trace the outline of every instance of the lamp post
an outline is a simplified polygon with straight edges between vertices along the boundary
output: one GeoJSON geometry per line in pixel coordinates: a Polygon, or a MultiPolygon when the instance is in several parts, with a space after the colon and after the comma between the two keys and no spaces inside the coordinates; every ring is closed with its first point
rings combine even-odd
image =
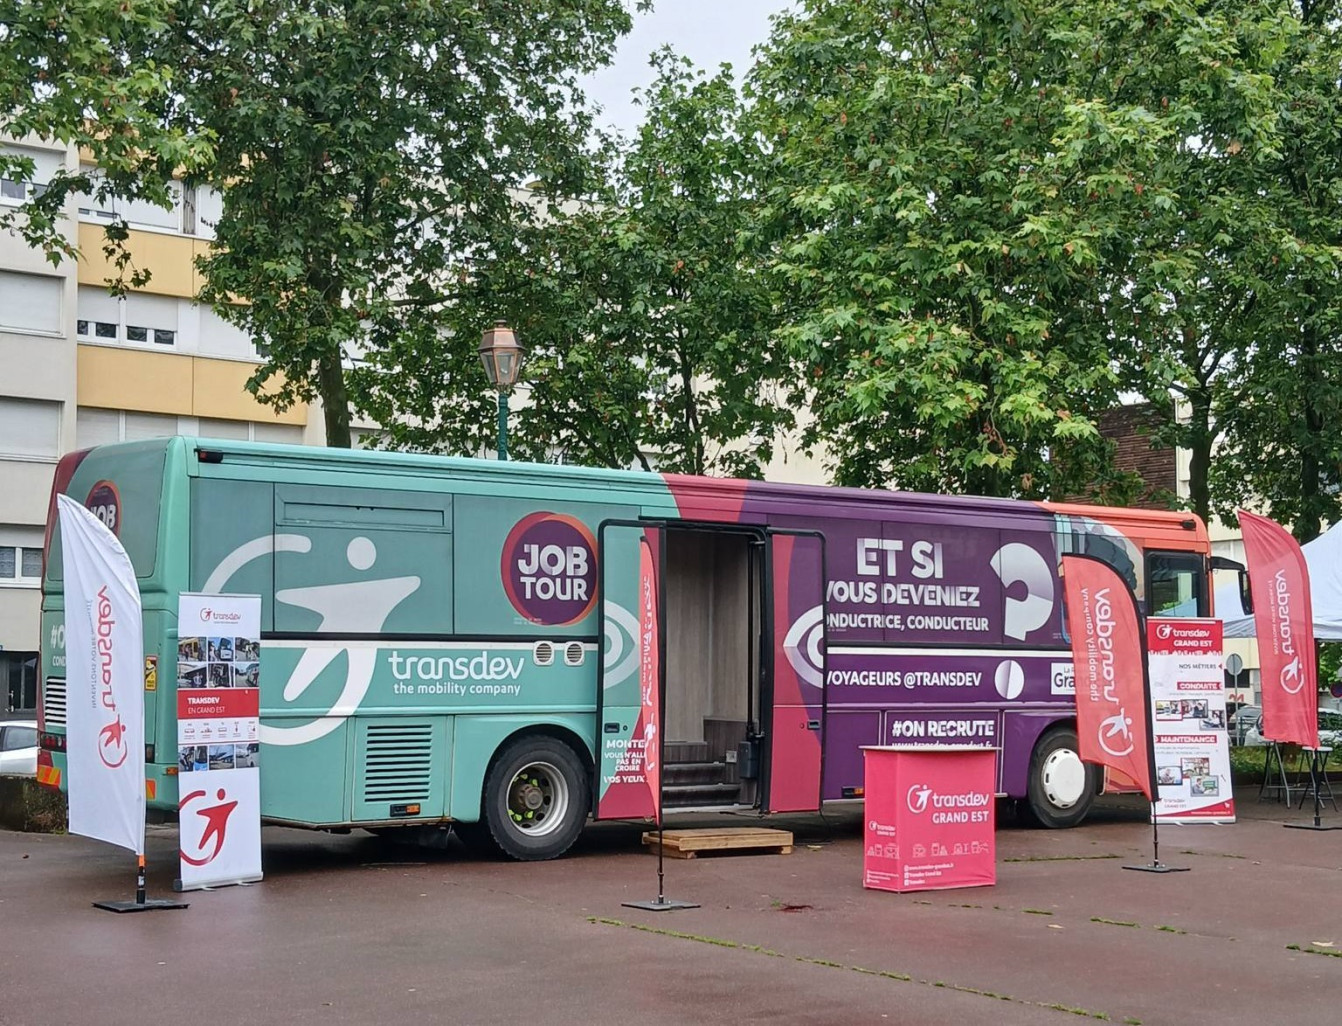
{"type": "Polygon", "coordinates": [[[526,351],[518,344],[514,333],[504,321],[500,320],[483,332],[479,350],[479,354],[490,382],[497,389],[498,405],[498,460],[507,461],[508,393],[517,382],[526,351]]]}

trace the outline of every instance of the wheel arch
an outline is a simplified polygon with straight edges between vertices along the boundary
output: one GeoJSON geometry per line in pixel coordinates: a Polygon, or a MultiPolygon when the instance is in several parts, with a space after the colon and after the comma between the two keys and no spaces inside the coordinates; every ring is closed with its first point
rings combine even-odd
{"type": "Polygon", "coordinates": [[[518,739],[530,736],[546,737],[565,743],[583,763],[588,774],[590,786],[594,787],[594,757],[592,745],[584,738],[591,733],[593,718],[589,717],[558,717],[541,721],[508,717],[459,717],[454,749],[454,764],[450,792],[449,817],[465,823],[479,822],[482,818],[484,791],[490,771],[505,748],[518,739]]]}
{"type": "Polygon", "coordinates": [[[1027,797],[1030,765],[1036,748],[1042,738],[1050,731],[1060,727],[1076,730],[1076,717],[1056,710],[1026,710],[1018,712],[1008,712],[1005,717],[1004,730],[1004,752],[1012,753],[1011,757],[1003,759],[1001,788],[1008,797],[1019,799],[1027,797]]]}

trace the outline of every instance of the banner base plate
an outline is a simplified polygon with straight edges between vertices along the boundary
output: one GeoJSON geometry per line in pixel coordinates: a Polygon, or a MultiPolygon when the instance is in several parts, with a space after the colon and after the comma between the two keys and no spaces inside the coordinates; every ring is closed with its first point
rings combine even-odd
{"type": "Polygon", "coordinates": [[[1293,829],[1298,829],[1316,831],[1325,831],[1342,830],[1342,825],[1333,825],[1317,823],[1285,823],[1282,827],[1293,829]]]}
{"type": "Polygon", "coordinates": [[[1125,870],[1165,874],[1163,873],[1190,872],[1190,867],[1174,867],[1158,862],[1144,865],[1126,865],[1121,868],[1125,870]]]}
{"type": "Polygon", "coordinates": [[[623,902],[621,906],[651,911],[666,911],[699,908],[700,904],[691,902],[660,898],[650,901],[623,902]]]}
{"type": "Polygon", "coordinates": [[[142,902],[134,901],[122,901],[94,902],[93,907],[100,909],[120,913],[128,913],[146,911],[176,909],[187,909],[189,904],[166,899],[148,899],[142,902]]]}

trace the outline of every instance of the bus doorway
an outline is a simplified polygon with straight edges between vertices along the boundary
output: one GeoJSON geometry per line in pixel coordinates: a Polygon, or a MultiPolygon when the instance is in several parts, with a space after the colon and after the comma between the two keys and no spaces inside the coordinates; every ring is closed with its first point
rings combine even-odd
{"type": "Polygon", "coordinates": [[[668,529],[666,542],[665,601],[666,643],[664,808],[673,809],[731,807],[773,811],[808,811],[820,808],[823,731],[823,622],[824,576],[823,539],[819,534],[695,527],[668,529]]]}
{"type": "Polygon", "coordinates": [[[759,807],[761,798],[762,692],[764,652],[764,537],[762,532],[679,528],[667,530],[665,581],[666,664],[665,690],[663,802],[667,810],[721,807],[759,807]]]}

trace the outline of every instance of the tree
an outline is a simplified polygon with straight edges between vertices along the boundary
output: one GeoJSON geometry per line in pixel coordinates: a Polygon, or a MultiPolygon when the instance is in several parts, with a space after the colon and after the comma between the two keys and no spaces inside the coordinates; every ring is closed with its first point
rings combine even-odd
{"type": "Polygon", "coordinates": [[[1044,497],[1080,491],[1106,459],[1092,416],[1116,402],[1125,352],[1114,322],[1149,222],[1178,207],[1180,183],[1159,173],[1199,121],[1198,102],[1206,88],[1243,86],[1212,64],[1235,52],[1237,25],[1177,0],[1077,4],[1040,0],[999,3],[807,0],[802,13],[779,20],[752,78],[760,132],[772,144],[773,158],[764,170],[778,272],[795,305],[786,341],[807,366],[816,415],[808,440],[829,443],[842,482],[1044,497]],[[1129,80],[1187,75],[1189,87],[1163,97],[1128,87],[1129,80]]]}
{"type": "Polygon", "coordinates": [[[1216,414],[1223,437],[1211,478],[1216,510],[1228,520],[1245,501],[1262,503],[1303,542],[1316,538],[1324,525],[1342,518],[1342,278],[1342,155],[1336,144],[1342,129],[1342,92],[1337,73],[1342,64],[1342,33],[1334,3],[1282,4],[1295,32],[1272,69],[1280,90],[1281,146],[1266,178],[1257,185],[1275,211],[1277,248],[1262,265],[1273,286],[1259,298],[1251,334],[1224,380],[1216,414]]]}
{"type": "Polygon", "coordinates": [[[261,399],[281,407],[319,395],[324,406],[328,445],[350,445],[347,362],[423,335],[426,313],[451,299],[461,268],[476,260],[481,243],[521,216],[514,187],[534,176],[565,188],[582,167],[582,143],[591,121],[578,104],[577,76],[602,64],[631,21],[620,0],[535,0],[522,11],[504,0],[346,0],[224,0],[208,5],[180,4],[173,33],[182,74],[183,118],[219,139],[208,180],[224,189],[224,211],[216,230],[217,246],[201,264],[207,283],[202,296],[269,348],[267,361],[248,385],[261,399]]]}
{"type": "Polygon", "coordinates": [[[462,376],[482,327],[495,316],[506,316],[530,350],[529,399],[516,414],[515,448],[534,459],[563,458],[591,465],[651,468],[675,472],[756,476],[772,454],[776,433],[792,423],[792,413],[778,401],[790,366],[769,337],[775,324],[776,298],[747,244],[754,206],[747,179],[752,143],[737,131],[742,106],[727,69],[709,78],[666,50],[653,56],[657,79],[643,96],[647,117],[634,140],[608,140],[606,185],[582,203],[547,202],[543,214],[520,222],[495,242],[493,254],[472,268],[466,289],[472,298],[442,309],[438,332],[465,340],[459,348],[428,334],[415,345],[373,353],[372,361],[392,360],[359,380],[370,389],[365,399],[399,444],[459,450],[486,416],[462,396],[462,376]]]}
{"type": "MultiPolygon", "coordinates": [[[[280,407],[321,397],[329,445],[350,445],[346,363],[423,308],[439,304],[454,285],[453,268],[471,260],[480,239],[514,216],[513,188],[532,177],[565,185],[582,166],[582,144],[590,124],[576,83],[579,75],[604,63],[631,20],[622,0],[532,0],[522,7],[508,0],[219,0],[205,5],[178,0],[54,0],[46,4],[0,0],[1,85],[9,88],[2,127],[89,143],[105,172],[106,191],[167,201],[166,182],[174,172],[221,189],[225,197],[213,251],[200,261],[206,284],[200,296],[253,336],[270,355],[248,385],[261,401],[280,407]]],[[[28,237],[60,250],[53,217],[60,204],[54,191],[29,207],[28,237]]],[[[62,194],[88,182],[61,181],[62,194]]]]}
{"type": "MultiPolygon", "coordinates": [[[[177,84],[171,68],[142,57],[164,45],[175,5],[169,0],[45,0],[0,0],[0,133],[22,141],[28,135],[77,147],[91,156],[98,171],[62,169],[17,208],[0,209],[0,231],[13,230],[55,264],[78,255],[61,218],[68,198],[82,192],[104,201],[116,195],[169,205],[168,183],[174,173],[195,170],[213,156],[209,133],[188,134],[162,117],[177,84]]],[[[145,271],[131,267],[123,246],[127,226],[121,221],[108,227],[108,252],[120,270],[116,286],[145,283],[145,271]]],[[[0,152],[0,178],[17,182],[33,180],[33,160],[13,150],[0,152]]]]}

